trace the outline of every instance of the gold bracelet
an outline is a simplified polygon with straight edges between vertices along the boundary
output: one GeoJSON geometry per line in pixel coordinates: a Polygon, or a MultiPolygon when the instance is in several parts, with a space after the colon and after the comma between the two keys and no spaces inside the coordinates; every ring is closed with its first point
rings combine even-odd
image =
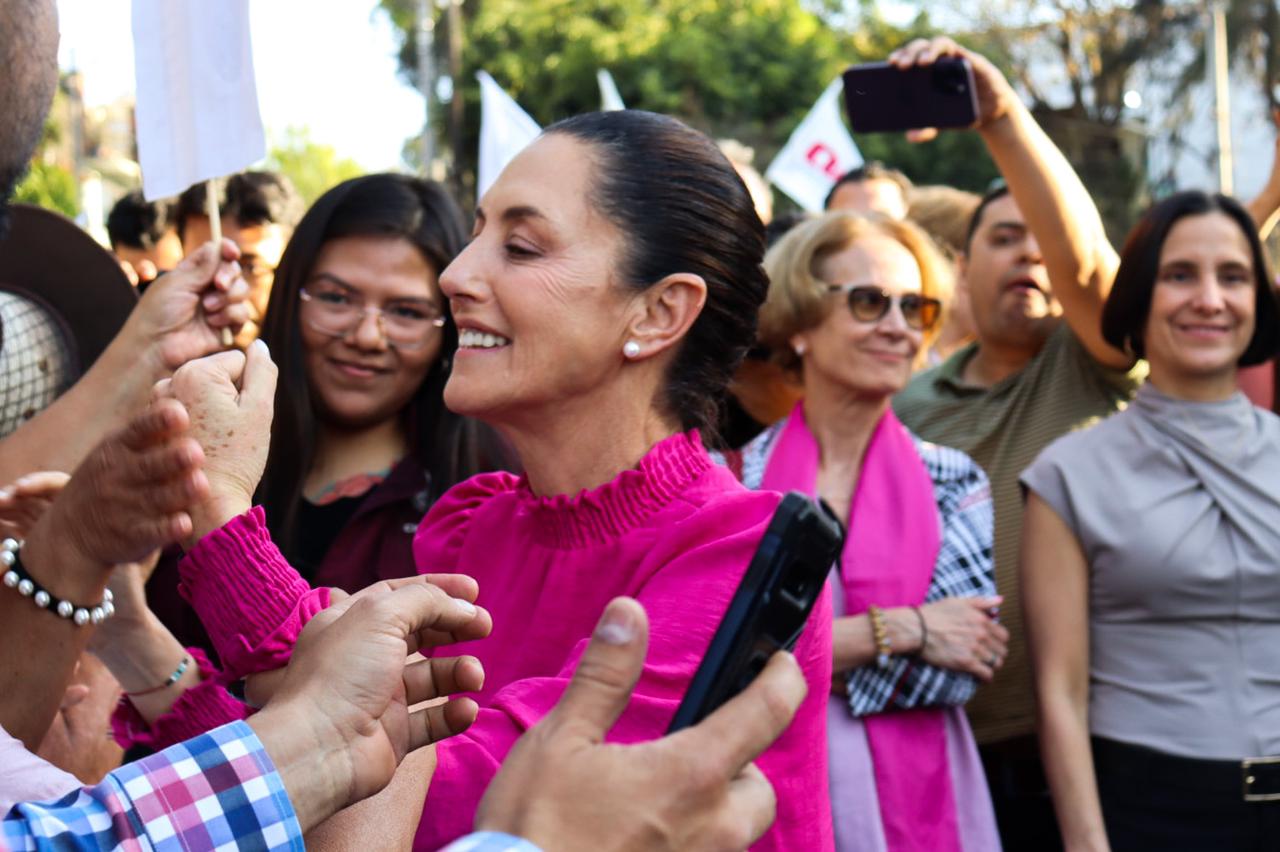
{"type": "Polygon", "coordinates": [[[869,605],[868,610],[869,618],[872,631],[873,640],[876,647],[876,662],[878,666],[885,667],[889,665],[892,650],[888,635],[883,611],[875,605],[869,605]]]}

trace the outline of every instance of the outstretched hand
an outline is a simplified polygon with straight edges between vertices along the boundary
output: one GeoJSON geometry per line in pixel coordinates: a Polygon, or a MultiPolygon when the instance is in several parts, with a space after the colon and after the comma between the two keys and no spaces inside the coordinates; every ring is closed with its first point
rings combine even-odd
{"type": "MultiPolygon", "coordinates": [[[[1015,92],[999,70],[983,56],[962,47],[950,38],[940,37],[931,39],[915,39],[892,53],[887,60],[891,65],[904,70],[919,66],[929,66],[942,57],[959,57],[967,60],[972,66],[978,110],[974,128],[981,129],[1004,116],[1020,102],[1015,92]]],[[[928,141],[936,137],[939,131],[935,128],[919,128],[907,132],[907,138],[914,142],[928,141]]]]}
{"type": "Polygon", "coordinates": [[[303,797],[295,803],[305,827],[384,788],[407,753],[465,730],[479,712],[474,700],[456,697],[410,713],[413,704],[482,688],[484,670],[474,657],[406,659],[429,644],[429,634],[479,635],[491,624],[485,611],[418,577],[381,584],[342,600],[316,616],[303,631],[278,689],[266,708],[249,721],[281,767],[287,789],[314,785],[314,777],[303,782],[289,776],[291,771],[324,773],[329,790],[326,802],[303,797]]]}
{"type": "Polygon", "coordinates": [[[156,549],[188,535],[192,526],[188,508],[205,497],[209,486],[201,467],[204,457],[198,444],[187,435],[189,420],[186,410],[174,400],[159,402],[96,447],[78,468],[28,534],[24,555],[30,569],[45,577],[69,558],[81,565],[99,566],[103,582],[106,569],[115,564],[140,560],[156,549]]]}
{"type": "Polygon", "coordinates": [[[0,490],[0,532],[3,536],[21,540],[25,538],[28,532],[49,507],[70,478],[68,474],[57,471],[42,471],[24,475],[13,483],[0,490]]]}
{"type": "Polygon", "coordinates": [[[191,434],[204,450],[205,470],[210,486],[207,499],[193,509],[194,526],[187,546],[249,508],[265,467],[270,441],[277,371],[264,342],[257,341],[245,352],[227,351],[186,363],[170,378],[157,383],[153,395],[156,400],[176,399],[190,412],[191,434]]]}
{"type": "Polygon", "coordinates": [[[722,850],[747,848],[771,826],[777,809],[774,790],[752,762],[785,731],[804,698],[808,686],[794,658],[786,652],[775,654],[759,677],[747,689],[697,725],[653,742],[633,745],[604,745],[605,735],[625,709],[644,665],[648,634],[647,616],[637,601],[620,597],[608,605],[569,685],[557,706],[516,743],[479,805],[476,829],[500,831],[525,838],[547,850],[722,850]]]}

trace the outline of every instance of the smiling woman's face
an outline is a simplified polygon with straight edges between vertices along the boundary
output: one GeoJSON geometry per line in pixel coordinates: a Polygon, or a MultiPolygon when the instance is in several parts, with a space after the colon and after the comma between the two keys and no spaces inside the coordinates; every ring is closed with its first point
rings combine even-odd
{"type": "MultiPolygon", "coordinates": [[[[319,418],[328,425],[345,430],[370,428],[397,416],[414,395],[442,351],[442,329],[431,327],[423,336],[424,345],[411,349],[388,345],[375,311],[367,311],[355,326],[340,337],[317,329],[311,319],[312,306],[304,302],[299,309],[299,322],[310,391],[319,418]]],[[[366,307],[403,311],[443,309],[435,273],[416,246],[400,237],[356,236],[330,240],[321,249],[304,286],[310,290],[325,288],[325,296],[362,301],[366,307]]]]}
{"type": "Polygon", "coordinates": [[[562,133],[540,137],[508,165],[479,205],[472,241],[441,275],[441,289],[448,298],[459,333],[459,348],[444,397],[450,410],[498,424],[561,416],[574,405],[587,405],[621,370],[628,311],[635,296],[616,283],[622,249],[622,234],[590,204],[594,163],[592,146],[562,133]]]}
{"type": "Polygon", "coordinates": [[[1184,217],[1172,226],[1161,249],[1157,277],[1142,344],[1153,375],[1177,381],[1233,374],[1255,330],[1256,277],[1250,244],[1234,220],[1220,211],[1184,217]]]}

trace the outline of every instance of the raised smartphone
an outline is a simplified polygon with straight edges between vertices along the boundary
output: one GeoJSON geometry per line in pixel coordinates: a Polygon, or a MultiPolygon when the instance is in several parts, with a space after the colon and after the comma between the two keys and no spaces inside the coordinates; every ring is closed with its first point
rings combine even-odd
{"type": "Polygon", "coordinates": [[[843,73],[845,103],[851,127],[856,133],[897,132],[920,128],[970,127],[977,119],[978,107],[972,67],[967,60],[959,57],[942,57],[931,65],[900,69],[885,62],[872,63],[851,67],[843,73]]]}

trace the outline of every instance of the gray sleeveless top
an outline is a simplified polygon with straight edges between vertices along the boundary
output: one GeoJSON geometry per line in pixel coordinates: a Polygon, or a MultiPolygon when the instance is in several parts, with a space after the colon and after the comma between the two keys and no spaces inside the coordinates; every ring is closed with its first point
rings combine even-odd
{"type": "Polygon", "coordinates": [[[1054,509],[1075,535],[1090,566],[1090,729],[1094,734],[1182,756],[1229,759],[1280,754],[1280,418],[1254,406],[1240,393],[1223,402],[1193,403],[1170,398],[1147,383],[1127,409],[1089,429],[1064,436],[1047,447],[1020,480],[1054,509]]]}

